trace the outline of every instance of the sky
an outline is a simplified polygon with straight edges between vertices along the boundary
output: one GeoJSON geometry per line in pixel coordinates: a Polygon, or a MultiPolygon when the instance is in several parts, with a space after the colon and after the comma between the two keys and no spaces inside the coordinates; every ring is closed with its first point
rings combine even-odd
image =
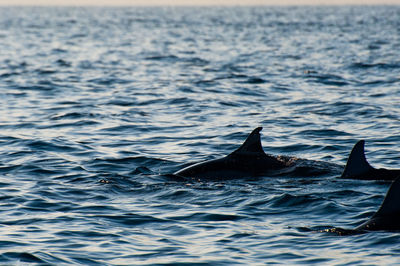
{"type": "Polygon", "coordinates": [[[344,5],[348,4],[357,5],[390,4],[400,5],[400,0],[0,0],[0,5],[344,5]]]}

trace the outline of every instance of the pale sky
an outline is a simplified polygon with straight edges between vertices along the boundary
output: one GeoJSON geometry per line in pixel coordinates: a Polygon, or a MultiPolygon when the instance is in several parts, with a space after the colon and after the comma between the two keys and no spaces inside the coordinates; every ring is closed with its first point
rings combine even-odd
{"type": "Polygon", "coordinates": [[[0,0],[0,5],[101,5],[99,6],[106,5],[350,5],[348,4],[357,5],[389,4],[400,5],[400,0],[0,0]]]}

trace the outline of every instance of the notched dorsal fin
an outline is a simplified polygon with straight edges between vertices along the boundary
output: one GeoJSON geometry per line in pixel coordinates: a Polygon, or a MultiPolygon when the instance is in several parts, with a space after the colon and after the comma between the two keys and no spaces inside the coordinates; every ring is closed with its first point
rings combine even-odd
{"type": "Polygon", "coordinates": [[[397,178],[392,184],[389,189],[386,195],[384,200],[379,209],[374,215],[372,218],[383,216],[391,215],[396,213],[400,213],[400,178],[397,178]]]}
{"type": "Polygon", "coordinates": [[[350,178],[354,177],[361,176],[369,171],[374,169],[368,162],[366,159],[364,149],[365,140],[359,140],[354,146],[350,154],[343,172],[341,178],[350,178]]]}
{"type": "Polygon", "coordinates": [[[253,153],[251,154],[257,153],[261,153],[265,154],[262,147],[261,141],[260,132],[262,129],[262,127],[258,127],[251,132],[245,141],[238,149],[231,153],[232,154],[240,154],[253,153]]]}

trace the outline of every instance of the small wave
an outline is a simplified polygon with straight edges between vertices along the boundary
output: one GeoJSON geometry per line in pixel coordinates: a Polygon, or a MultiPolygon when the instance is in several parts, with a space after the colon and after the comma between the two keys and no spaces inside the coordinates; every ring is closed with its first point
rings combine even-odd
{"type": "Polygon", "coordinates": [[[246,217],[240,215],[234,214],[229,214],[211,213],[207,213],[197,212],[195,213],[183,216],[176,216],[170,217],[168,218],[174,220],[197,221],[208,222],[229,221],[237,221],[245,218],[246,217]]]}
{"type": "Polygon", "coordinates": [[[332,117],[339,117],[347,115],[350,116],[361,116],[365,117],[382,113],[382,107],[374,105],[371,105],[353,102],[348,102],[339,101],[330,104],[326,104],[316,107],[307,107],[303,109],[303,111],[312,113],[320,115],[326,115],[332,117]]]}
{"type": "Polygon", "coordinates": [[[38,224],[42,223],[45,219],[37,218],[18,218],[20,219],[10,220],[4,220],[0,221],[0,224],[12,226],[13,225],[31,225],[38,224]]]}
{"type": "Polygon", "coordinates": [[[160,223],[166,223],[170,222],[169,220],[157,218],[153,216],[147,215],[143,215],[131,213],[126,213],[128,214],[120,215],[96,215],[97,218],[105,219],[103,220],[112,223],[110,224],[115,224],[132,226],[136,226],[145,224],[160,223]]]}
{"type": "Polygon", "coordinates": [[[130,173],[136,175],[142,174],[145,175],[155,174],[150,169],[145,166],[140,166],[136,168],[135,169],[135,170],[130,173]]]}
{"type": "Polygon", "coordinates": [[[151,56],[145,57],[146,60],[163,61],[175,62],[179,60],[179,57],[178,57],[174,55],[153,55],[155,56],[151,56]]]}
{"type": "Polygon", "coordinates": [[[54,84],[45,84],[41,85],[37,84],[36,85],[26,86],[18,86],[12,87],[16,90],[27,91],[51,91],[58,87],[54,84]]]}
{"type": "Polygon", "coordinates": [[[109,127],[102,129],[102,131],[107,132],[114,132],[120,134],[125,132],[128,133],[132,134],[134,132],[139,132],[143,133],[148,132],[156,132],[162,129],[156,126],[137,124],[127,124],[125,125],[124,125],[109,127]]]}
{"type": "Polygon", "coordinates": [[[6,261],[8,260],[13,261],[19,261],[23,263],[32,263],[47,264],[47,262],[41,259],[33,254],[25,252],[4,252],[1,257],[6,261]]]}
{"type": "Polygon", "coordinates": [[[351,68],[362,69],[371,69],[369,68],[378,69],[383,69],[381,70],[390,69],[396,69],[400,68],[400,62],[396,63],[369,63],[357,62],[350,65],[351,68]]]}
{"type": "Polygon", "coordinates": [[[124,79],[112,77],[111,78],[107,77],[98,77],[100,78],[96,78],[87,80],[87,82],[92,83],[99,85],[105,85],[122,84],[127,84],[131,82],[131,80],[124,79]]]}
{"type": "Polygon", "coordinates": [[[136,157],[109,158],[97,158],[85,164],[85,168],[95,171],[107,171],[108,173],[112,173],[124,171],[123,173],[130,176],[139,174],[148,175],[154,174],[152,168],[157,169],[166,164],[168,162],[165,160],[155,158],[140,156],[136,157]]]}
{"type": "Polygon", "coordinates": [[[3,79],[4,77],[4,79],[17,76],[22,74],[23,73],[12,71],[8,72],[7,72],[0,74],[0,78],[3,79]]]}
{"type": "Polygon", "coordinates": [[[122,106],[127,107],[132,106],[132,107],[136,106],[137,102],[137,99],[131,98],[133,99],[114,99],[108,102],[107,104],[110,105],[122,106]]]}
{"type": "Polygon", "coordinates": [[[191,66],[201,66],[203,67],[209,64],[209,61],[198,57],[181,57],[173,55],[152,55],[154,56],[149,56],[145,57],[145,60],[172,63],[184,63],[191,66]]]}
{"type": "Polygon", "coordinates": [[[72,65],[72,63],[63,59],[59,59],[55,62],[58,66],[63,67],[71,67],[72,65]]]}
{"type": "Polygon", "coordinates": [[[68,143],[68,144],[59,140],[53,140],[52,142],[41,140],[31,140],[26,143],[26,146],[36,151],[45,151],[66,152],[70,152],[77,151],[82,150],[74,144],[68,143]]]}
{"type": "Polygon", "coordinates": [[[35,199],[26,203],[23,209],[29,212],[31,211],[34,212],[38,211],[43,212],[51,212],[58,209],[60,207],[59,203],[51,202],[48,201],[44,199],[35,199]]]}
{"type": "Polygon", "coordinates": [[[378,85],[386,85],[400,82],[400,78],[390,78],[386,79],[374,79],[363,81],[359,81],[359,84],[363,86],[378,85]]]}
{"type": "MultiPolygon", "coordinates": [[[[68,50],[61,48],[54,48],[50,51],[52,51],[52,53],[59,54],[59,53],[66,54],[68,53],[68,50]]],[[[59,62],[64,63],[65,61],[61,59],[57,60],[57,62],[59,62]]]]}
{"type": "Polygon", "coordinates": [[[54,115],[49,118],[52,120],[56,120],[73,119],[90,118],[98,117],[99,116],[93,113],[79,112],[69,112],[67,113],[54,115]]]}
{"type": "Polygon", "coordinates": [[[21,172],[26,172],[34,176],[49,176],[58,174],[61,172],[58,170],[50,169],[46,169],[48,168],[32,165],[24,165],[17,169],[21,172]]]}
{"type": "Polygon", "coordinates": [[[331,74],[322,74],[311,72],[310,73],[306,73],[306,78],[311,81],[316,83],[320,83],[325,85],[342,86],[351,85],[352,83],[351,81],[347,80],[343,77],[337,75],[331,74]]]}
{"type": "Polygon", "coordinates": [[[80,120],[78,121],[66,123],[56,123],[48,125],[46,125],[38,127],[38,128],[43,129],[52,129],[68,127],[73,128],[97,125],[102,124],[97,121],[91,120],[80,120]]]}
{"type": "Polygon", "coordinates": [[[259,77],[253,76],[254,77],[249,77],[243,81],[241,81],[241,83],[254,84],[262,84],[267,82],[267,81],[259,77]]]}
{"type": "Polygon", "coordinates": [[[311,136],[318,137],[318,136],[322,137],[333,136],[348,136],[352,135],[346,132],[333,129],[323,129],[315,130],[307,129],[309,130],[304,130],[297,133],[296,134],[303,136],[311,136]]]}
{"type": "Polygon", "coordinates": [[[40,75],[48,75],[52,74],[57,73],[57,70],[56,69],[44,68],[40,68],[42,69],[37,69],[35,72],[40,75]]]}
{"type": "Polygon", "coordinates": [[[310,205],[311,203],[320,201],[321,200],[311,195],[306,194],[304,195],[294,195],[287,193],[285,193],[272,199],[270,203],[271,206],[277,208],[275,207],[283,208],[294,207],[310,205]]]}

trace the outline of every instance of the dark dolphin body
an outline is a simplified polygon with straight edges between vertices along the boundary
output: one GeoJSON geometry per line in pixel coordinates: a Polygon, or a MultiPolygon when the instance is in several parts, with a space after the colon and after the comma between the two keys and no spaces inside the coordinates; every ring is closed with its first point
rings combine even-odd
{"type": "Polygon", "coordinates": [[[394,231],[400,231],[400,177],[393,182],[388,191],[386,195],[384,200],[379,209],[369,220],[358,227],[354,230],[377,231],[381,230],[394,231]]]}
{"type": "Polygon", "coordinates": [[[370,231],[400,231],[400,178],[397,178],[391,185],[380,207],[376,213],[367,221],[354,229],[330,228],[332,229],[322,230],[324,232],[328,232],[335,233],[341,235],[351,235],[364,233],[370,231]]]}
{"type": "Polygon", "coordinates": [[[317,164],[312,161],[285,156],[275,156],[266,154],[263,150],[261,142],[260,133],[263,127],[258,127],[252,131],[243,144],[236,150],[230,154],[222,158],[202,162],[189,166],[174,173],[175,176],[203,179],[230,179],[248,177],[253,177],[267,175],[284,175],[307,176],[317,176],[329,173],[335,168],[330,164],[320,162],[317,164]]]}
{"type": "Polygon", "coordinates": [[[400,170],[378,169],[371,166],[366,159],[364,149],[365,141],[360,139],[355,145],[352,150],[350,154],[343,172],[340,178],[352,179],[375,180],[394,180],[398,177],[400,177],[400,170]]]}

